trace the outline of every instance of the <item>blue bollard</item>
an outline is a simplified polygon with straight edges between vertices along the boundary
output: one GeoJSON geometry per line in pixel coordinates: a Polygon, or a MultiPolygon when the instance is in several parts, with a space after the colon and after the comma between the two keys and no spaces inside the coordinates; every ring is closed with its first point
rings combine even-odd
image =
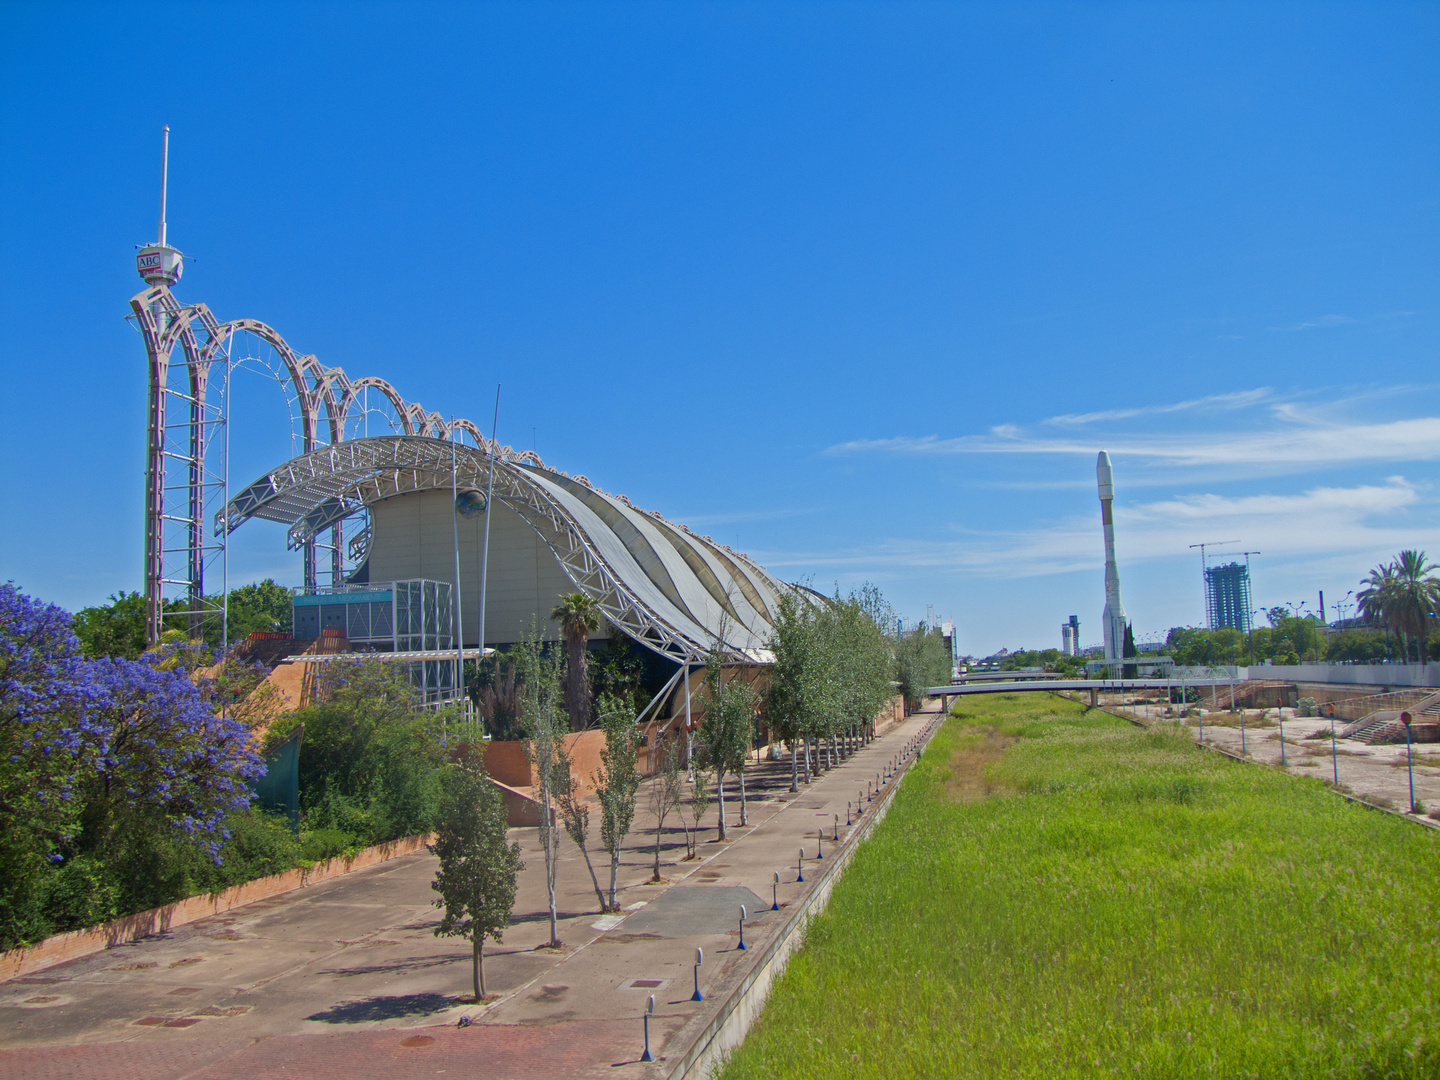
{"type": "Polygon", "coordinates": [[[797,867],[797,883],[800,883],[804,881],[803,874],[803,869],[804,849],[801,847],[797,867]]]}
{"type": "Polygon", "coordinates": [[[703,950],[697,947],[696,952],[696,959],[694,967],[694,992],[691,999],[692,1001],[699,1002],[705,1000],[698,986],[698,973],[703,961],[703,950]]]}
{"type": "Polygon", "coordinates": [[[652,1062],[655,1060],[650,1050],[649,1037],[649,1020],[650,1016],[654,1011],[655,1000],[653,995],[650,995],[647,1010],[644,1016],[644,1030],[645,1044],[644,1051],[640,1060],[642,1062],[652,1062]]]}
{"type": "Polygon", "coordinates": [[[781,908],[778,903],[778,886],[780,877],[778,872],[774,872],[774,881],[772,889],[772,911],[777,911],[781,908]]]}
{"type": "Polygon", "coordinates": [[[740,908],[739,939],[738,950],[746,950],[747,946],[744,940],[743,933],[745,919],[747,914],[745,906],[741,904],[740,908]]]}

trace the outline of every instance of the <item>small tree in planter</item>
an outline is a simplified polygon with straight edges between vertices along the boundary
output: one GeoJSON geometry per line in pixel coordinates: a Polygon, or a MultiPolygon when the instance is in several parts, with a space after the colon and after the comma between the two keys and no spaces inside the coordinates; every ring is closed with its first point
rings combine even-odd
{"type": "Polygon", "coordinates": [[[710,799],[708,770],[697,765],[689,785],[690,797],[687,804],[682,804],[681,811],[682,825],[686,826],[687,860],[695,859],[700,823],[708,810],[710,799]],[[689,813],[689,821],[685,820],[687,808],[689,813]]]}
{"type": "Polygon", "coordinates": [[[584,857],[602,913],[609,911],[610,906],[600,885],[588,849],[589,807],[579,799],[571,772],[570,759],[562,743],[555,772],[555,798],[563,826],[584,857]]]}
{"type": "MultiPolygon", "coordinates": [[[[524,687],[523,710],[528,736],[525,749],[534,775],[536,800],[539,805],[539,834],[545,865],[550,927],[549,947],[559,947],[555,881],[558,862],[559,834],[554,824],[556,780],[563,766],[566,725],[559,703],[560,690],[559,667],[554,658],[545,655],[532,624],[531,636],[513,648],[520,682],[524,687]]],[[[568,770],[562,782],[569,786],[568,770]]]]}
{"type": "Polygon", "coordinates": [[[602,815],[601,827],[602,845],[610,857],[609,907],[615,910],[619,859],[623,843],[633,823],[640,778],[637,767],[639,738],[632,705],[624,699],[603,695],[600,703],[601,721],[605,736],[605,746],[601,755],[601,769],[596,778],[596,792],[602,815]]]}
{"type": "Polygon", "coordinates": [[[657,735],[657,744],[651,748],[655,763],[649,797],[649,807],[655,818],[655,847],[652,883],[660,883],[660,855],[665,817],[680,804],[684,791],[684,780],[679,751],[674,740],[657,735]]]}
{"type": "Polygon", "coordinates": [[[459,936],[472,942],[472,977],[476,1003],[484,1001],[483,942],[488,937],[500,942],[514,904],[518,873],[524,868],[518,843],[507,843],[505,809],[499,791],[489,783],[479,754],[475,752],[446,770],[437,826],[437,839],[430,849],[441,861],[432,888],[441,895],[433,904],[444,912],[435,936],[459,936]]]}
{"type": "Polygon", "coordinates": [[[725,682],[722,677],[723,654],[718,643],[708,658],[704,700],[705,716],[700,725],[700,733],[709,767],[715,772],[719,812],[718,839],[726,839],[726,825],[724,807],[724,779],[727,772],[741,773],[746,762],[756,703],[753,689],[738,678],[725,682]]]}

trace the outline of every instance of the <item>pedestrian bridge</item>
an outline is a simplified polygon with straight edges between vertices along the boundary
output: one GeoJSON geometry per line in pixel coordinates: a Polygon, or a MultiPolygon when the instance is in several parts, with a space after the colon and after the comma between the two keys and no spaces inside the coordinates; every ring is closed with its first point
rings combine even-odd
{"type": "Polygon", "coordinates": [[[924,696],[946,698],[979,694],[1069,690],[1091,691],[1093,701],[1099,693],[1146,689],[1205,688],[1234,687],[1245,680],[1234,678],[1186,679],[1181,678],[1097,680],[1055,678],[1039,682],[1032,680],[991,681],[955,684],[929,688],[924,691],[924,696]]]}

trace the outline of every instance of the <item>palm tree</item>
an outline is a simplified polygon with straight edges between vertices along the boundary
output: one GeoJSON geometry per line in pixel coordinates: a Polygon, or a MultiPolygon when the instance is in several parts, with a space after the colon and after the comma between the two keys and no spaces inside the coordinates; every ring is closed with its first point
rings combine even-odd
{"type": "Polygon", "coordinates": [[[1421,666],[1426,664],[1428,620],[1440,605],[1440,580],[1434,576],[1434,571],[1440,568],[1427,561],[1424,551],[1405,550],[1400,552],[1392,564],[1392,581],[1389,604],[1392,621],[1408,637],[1412,635],[1417,639],[1421,666]]]}
{"type": "Polygon", "coordinates": [[[1426,661],[1426,640],[1429,618],[1440,604],[1440,580],[1433,575],[1437,565],[1428,562],[1423,551],[1405,550],[1389,563],[1374,569],[1362,583],[1362,589],[1357,595],[1360,611],[1369,619],[1397,632],[1402,636],[1407,663],[1409,658],[1409,638],[1413,635],[1419,639],[1422,666],[1426,661]]]}
{"type": "Polygon", "coordinates": [[[1375,567],[1361,583],[1362,588],[1356,595],[1359,613],[1370,622],[1379,625],[1389,626],[1391,622],[1391,599],[1395,578],[1394,562],[1375,567]]]}
{"type": "Polygon", "coordinates": [[[586,594],[578,591],[561,595],[549,618],[560,622],[567,649],[566,706],[573,729],[578,730],[588,727],[590,719],[590,691],[588,678],[587,645],[590,634],[599,630],[602,622],[601,610],[598,602],[586,594]]]}

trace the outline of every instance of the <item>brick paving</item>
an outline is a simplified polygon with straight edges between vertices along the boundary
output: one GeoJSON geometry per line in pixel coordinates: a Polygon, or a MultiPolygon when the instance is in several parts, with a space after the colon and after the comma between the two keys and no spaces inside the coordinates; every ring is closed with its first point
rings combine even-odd
{"type": "MultiPolygon", "coordinates": [[[[0,1069],[5,1076],[35,1080],[265,1080],[282,1077],[341,1078],[371,1075],[399,1078],[432,1078],[439,1075],[528,1078],[555,1077],[613,1077],[617,1066],[636,1064],[643,1047],[635,1022],[577,1021],[544,1026],[483,1025],[269,1037],[250,1040],[194,1041],[180,1044],[124,1043],[13,1050],[0,1053],[0,1069]]],[[[665,1026],[679,1026],[675,1020],[653,1027],[663,1037],[665,1026]]]]}

